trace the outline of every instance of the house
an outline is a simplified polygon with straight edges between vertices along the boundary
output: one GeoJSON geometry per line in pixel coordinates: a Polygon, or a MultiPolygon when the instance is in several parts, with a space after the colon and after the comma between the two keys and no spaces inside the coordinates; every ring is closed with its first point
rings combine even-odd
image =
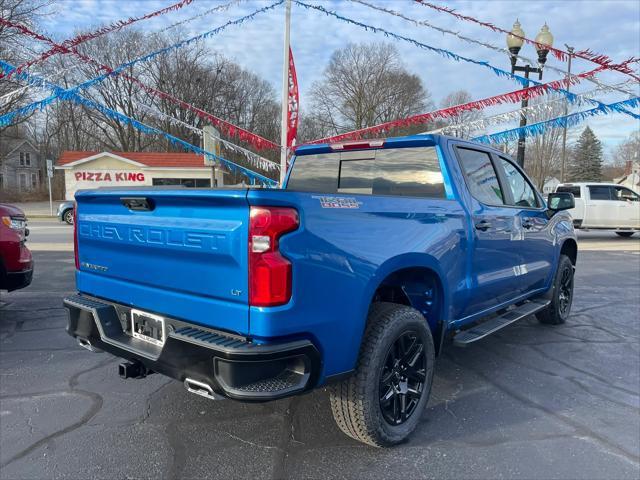
{"type": "Polygon", "coordinates": [[[545,196],[555,191],[556,187],[561,183],[556,177],[552,177],[548,179],[544,182],[543,188],[543,192],[542,192],[545,196]]]}
{"type": "Polygon", "coordinates": [[[636,193],[640,193],[640,162],[628,160],[625,165],[625,170],[624,175],[618,178],[614,179],[614,182],[624,186],[636,192],[636,193]]]}
{"type": "MultiPolygon", "coordinates": [[[[205,166],[203,156],[191,153],[169,152],[124,152],[64,151],[56,163],[56,169],[64,171],[65,183],[65,198],[72,200],[77,190],[111,186],[164,186],[211,187],[212,167],[205,166]]],[[[229,175],[226,170],[216,167],[215,178],[215,186],[228,185],[229,175]]]]}
{"type": "Polygon", "coordinates": [[[46,177],[45,162],[42,158],[37,147],[29,140],[22,138],[11,138],[3,137],[0,146],[0,191],[15,192],[28,192],[40,189],[46,177]]]}

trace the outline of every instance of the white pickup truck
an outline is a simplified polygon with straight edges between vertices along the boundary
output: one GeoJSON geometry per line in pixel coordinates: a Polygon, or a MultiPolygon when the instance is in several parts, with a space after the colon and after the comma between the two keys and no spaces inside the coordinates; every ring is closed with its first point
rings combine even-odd
{"type": "Polygon", "coordinates": [[[625,237],[629,237],[640,230],[640,195],[630,189],[614,183],[587,183],[569,183],[559,184],[556,188],[556,192],[568,192],[573,194],[575,199],[575,208],[569,210],[574,222],[574,227],[580,229],[604,229],[615,230],[616,234],[625,237]]]}

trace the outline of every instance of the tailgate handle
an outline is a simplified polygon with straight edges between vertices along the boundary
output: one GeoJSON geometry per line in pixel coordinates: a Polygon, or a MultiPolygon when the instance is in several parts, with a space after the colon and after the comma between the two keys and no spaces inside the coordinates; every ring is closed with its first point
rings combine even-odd
{"type": "Polygon", "coordinates": [[[154,205],[152,200],[148,198],[142,197],[122,197],[120,200],[123,205],[129,209],[135,211],[150,211],[154,209],[154,205]]]}

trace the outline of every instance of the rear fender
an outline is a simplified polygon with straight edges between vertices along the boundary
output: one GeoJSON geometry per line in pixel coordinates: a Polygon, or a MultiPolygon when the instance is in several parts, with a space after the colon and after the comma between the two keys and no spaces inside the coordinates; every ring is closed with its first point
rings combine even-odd
{"type": "MultiPolygon", "coordinates": [[[[439,292],[438,299],[429,298],[428,293],[424,291],[424,284],[416,280],[410,280],[403,282],[402,291],[411,306],[422,313],[427,319],[437,345],[440,341],[440,333],[446,330],[447,314],[450,310],[450,299],[449,288],[444,278],[440,263],[432,255],[416,253],[408,253],[391,258],[381,265],[368,284],[364,298],[368,299],[366,314],[368,316],[368,308],[374,300],[374,295],[387,279],[395,273],[410,269],[418,269],[422,268],[430,270],[437,277],[439,292]],[[426,303],[436,302],[437,318],[428,318],[424,308],[426,303]]],[[[367,319],[366,316],[363,320],[362,335],[366,326],[367,319]]]]}

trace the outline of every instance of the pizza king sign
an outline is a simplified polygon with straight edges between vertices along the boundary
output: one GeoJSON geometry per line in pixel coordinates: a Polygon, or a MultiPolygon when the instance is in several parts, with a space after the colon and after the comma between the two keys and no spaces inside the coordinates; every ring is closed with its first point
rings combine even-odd
{"type": "Polygon", "coordinates": [[[136,172],[98,172],[84,171],[74,173],[76,181],[95,182],[145,182],[145,177],[144,173],[136,172]]]}

